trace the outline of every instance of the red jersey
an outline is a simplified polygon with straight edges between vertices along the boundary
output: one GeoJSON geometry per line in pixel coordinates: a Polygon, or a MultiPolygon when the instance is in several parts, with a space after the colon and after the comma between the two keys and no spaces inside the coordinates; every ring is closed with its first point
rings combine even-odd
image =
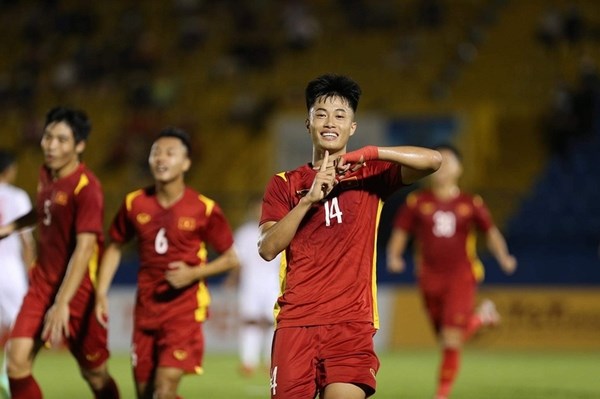
{"type": "Polygon", "coordinates": [[[90,260],[88,276],[94,281],[97,271],[98,263],[103,243],[103,222],[104,202],[101,184],[95,176],[84,164],[80,164],[74,172],[67,176],[54,181],[48,168],[42,167],[39,179],[36,206],[39,221],[38,226],[39,233],[38,254],[35,267],[32,271],[31,283],[41,282],[59,288],[76,245],[76,234],[81,233],[94,233],[97,237],[97,245],[95,253],[90,260]]]}
{"type": "MultiPolygon", "coordinates": [[[[282,258],[281,281],[282,292],[275,306],[277,327],[321,325],[355,321],[372,323],[378,328],[378,319],[376,297],[376,242],[378,225],[383,201],[402,185],[400,165],[381,161],[370,161],[355,173],[343,178],[323,201],[314,205],[305,216],[282,258]]],[[[278,174],[272,177],[267,187],[263,202],[261,224],[270,221],[279,221],[297,205],[302,196],[308,192],[317,172],[307,164],[294,170],[278,174]]]]}
{"type": "Polygon", "coordinates": [[[134,191],[127,195],[110,228],[110,236],[115,242],[124,243],[137,236],[140,261],[136,307],[136,322],[149,328],[159,325],[171,316],[195,312],[195,320],[200,321],[205,320],[210,298],[206,284],[202,281],[180,289],[172,288],[165,278],[169,263],[179,261],[200,267],[207,263],[207,244],[219,253],[223,253],[233,245],[233,236],[229,225],[220,207],[212,200],[186,187],[182,198],[168,208],[164,208],[157,200],[154,187],[134,191]]]}
{"type": "Polygon", "coordinates": [[[394,227],[402,229],[413,235],[416,239],[416,258],[419,265],[419,272],[421,277],[431,274],[438,274],[462,275],[462,272],[472,273],[476,280],[480,281],[483,277],[483,267],[476,254],[476,230],[486,232],[494,225],[488,209],[481,197],[462,193],[455,198],[448,200],[440,200],[429,190],[409,194],[406,202],[400,209],[394,221],[394,227]]]}

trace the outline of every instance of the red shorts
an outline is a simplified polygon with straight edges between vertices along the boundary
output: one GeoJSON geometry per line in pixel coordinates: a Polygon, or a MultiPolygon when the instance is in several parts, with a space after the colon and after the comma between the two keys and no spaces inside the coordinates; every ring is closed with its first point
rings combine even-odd
{"type": "Polygon", "coordinates": [[[379,368],[379,361],[374,351],[373,337],[376,331],[372,324],[355,322],[329,325],[304,327],[287,327],[278,329],[274,336],[271,367],[271,399],[302,399],[313,398],[330,383],[352,383],[365,390],[367,397],[373,394],[376,388],[376,374],[379,368]]]}
{"type": "Polygon", "coordinates": [[[171,367],[180,369],[187,373],[202,374],[202,361],[204,350],[204,341],[201,322],[196,321],[193,317],[188,317],[169,320],[156,329],[143,329],[134,326],[132,352],[132,364],[136,383],[145,383],[152,380],[157,367],[171,367]]]}
{"type": "Polygon", "coordinates": [[[426,277],[422,276],[419,280],[419,285],[428,314],[437,333],[443,326],[462,328],[466,328],[468,322],[473,312],[476,292],[477,284],[472,274],[466,273],[463,275],[450,277],[445,276],[426,277]]]}
{"type": "MultiPolygon", "coordinates": [[[[81,368],[88,369],[94,369],[103,364],[109,358],[107,330],[99,324],[95,316],[93,289],[91,281],[86,277],[69,305],[70,310],[69,329],[70,337],[65,339],[67,346],[76,359],[81,368]]],[[[40,341],[46,312],[54,302],[55,288],[39,282],[30,285],[10,335],[10,338],[30,338],[40,341]]]]}

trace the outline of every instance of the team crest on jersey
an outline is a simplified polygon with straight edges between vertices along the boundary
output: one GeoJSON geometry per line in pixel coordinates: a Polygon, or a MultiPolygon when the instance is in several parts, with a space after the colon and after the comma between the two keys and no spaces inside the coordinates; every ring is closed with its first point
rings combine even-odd
{"type": "Polygon", "coordinates": [[[434,204],[430,202],[427,202],[420,205],[420,211],[424,214],[429,215],[433,214],[436,208],[434,204]]]}
{"type": "Polygon", "coordinates": [[[181,361],[187,358],[188,355],[186,351],[185,350],[177,349],[173,351],[173,355],[177,360],[181,361]]]}
{"type": "Polygon", "coordinates": [[[151,219],[151,217],[149,214],[145,213],[141,213],[136,216],[136,218],[137,222],[143,225],[144,224],[148,223],[151,219]]]}
{"type": "Polygon", "coordinates": [[[196,222],[194,218],[188,217],[180,217],[178,221],[178,228],[179,230],[192,231],[194,230],[196,226],[196,222]]]}
{"type": "Polygon", "coordinates": [[[66,205],[68,200],[68,196],[67,193],[61,191],[57,191],[54,198],[54,202],[60,205],[66,205]]]}
{"type": "Polygon", "coordinates": [[[460,204],[458,204],[457,207],[456,211],[457,215],[464,217],[469,216],[471,213],[471,209],[469,205],[462,203],[460,204]]]}

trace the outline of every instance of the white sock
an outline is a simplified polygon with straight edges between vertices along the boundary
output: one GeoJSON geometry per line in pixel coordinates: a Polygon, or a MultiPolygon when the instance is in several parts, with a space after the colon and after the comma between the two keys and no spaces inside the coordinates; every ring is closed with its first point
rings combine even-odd
{"type": "Polygon", "coordinates": [[[240,355],[241,361],[244,366],[253,368],[257,367],[260,361],[262,333],[260,327],[253,325],[243,325],[240,329],[240,355]]]}

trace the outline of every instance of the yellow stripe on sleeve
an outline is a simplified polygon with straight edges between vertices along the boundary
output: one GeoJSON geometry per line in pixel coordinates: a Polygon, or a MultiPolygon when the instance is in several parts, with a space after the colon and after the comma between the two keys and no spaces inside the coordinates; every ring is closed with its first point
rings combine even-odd
{"type": "Polygon", "coordinates": [[[200,201],[204,203],[206,207],[206,212],[205,214],[207,217],[210,216],[215,205],[215,201],[205,196],[200,194],[199,197],[200,201]]]}
{"type": "Polygon", "coordinates": [[[89,184],[89,179],[86,174],[81,174],[79,181],[75,189],[74,190],[74,194],[77,195],[78,195],[81,190],[86,186],[89,184]]]}
{"type": "Polygon", "coordinates": [[[127,211],[131,211],[132,205],[133,200],[138,196],[142,194],[143,190],[141,189],[140,189],[126,195],[125,204],[126,202],[126,207],[127,211]]]}

